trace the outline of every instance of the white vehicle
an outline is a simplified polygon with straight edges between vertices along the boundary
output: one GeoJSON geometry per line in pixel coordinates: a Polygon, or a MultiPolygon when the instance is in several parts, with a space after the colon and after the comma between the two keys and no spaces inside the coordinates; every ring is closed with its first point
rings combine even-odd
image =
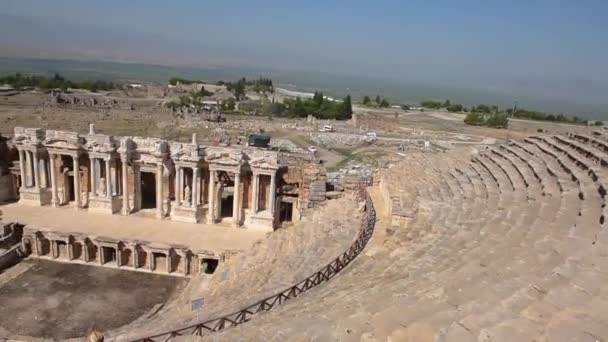
{"type": "Polygon", "coordinates": [[[309,149],[307,150],[313,154],[317,154],[315,153],[319,150],[314,146],[310,146],[306,149],[309,149]]]}
{"type": "Polygon", "coordinates": [[[325,125],[318,130],[321,132],[333,132],[334,130],[333,126],[329,125],[325,125]]]}
{"type": "Polygon", "coordinates": [[[368,132],[364,134],[366,135],[365,136],[372,139],[376,139],[377,137],[377,133],[375,132],[368,132]]]}

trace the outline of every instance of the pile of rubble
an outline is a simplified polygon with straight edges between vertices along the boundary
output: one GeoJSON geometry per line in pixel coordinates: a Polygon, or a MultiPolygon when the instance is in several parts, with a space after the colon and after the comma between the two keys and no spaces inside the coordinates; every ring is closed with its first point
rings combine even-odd
{"type": "Polygon", "coordinates": [[[310,138],[316,143],[320,145],[329,147],[336,146],[353,146],[353,147],[361,145],[365,143],[371,143],[376,141],[376,137],[371,135],[348,134],[344,133],[318,133],[310,133],[310,138]]]}
{"type": "Polygon", "coordinates": [[[298,146],[289,140],[287,139],[276,138],[272,138],[270,142],[270,144],[271,148],[276,149],[282,151],[286,151],[292,153],[297,153],[304,154],[309,153],[309,152],[298,146]]]}
{"type": "Polygon", "coordinates": [[[69,105],[93,108],[100,108],[113,109],[121,107],[118,101],[115,99],[108,98],[104,96],[77,96],[73,94],[69,94],[55,91],[50,94],[48,102],[49,105],[69,105]]]}
{"type": "Polygon", "coordinates": [[[371,183],[375,170],[371,165],[354,161],[350,161],[342,168],[337,171],[328,173],[327,176],[327,183],[331,185],[335,190],[340,191],[344,189],[354,189],[359,182],[371,183]]]}

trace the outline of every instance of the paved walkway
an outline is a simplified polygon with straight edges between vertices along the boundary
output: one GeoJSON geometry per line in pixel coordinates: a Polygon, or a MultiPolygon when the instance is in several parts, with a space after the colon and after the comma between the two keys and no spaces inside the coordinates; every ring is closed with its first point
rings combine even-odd
{"type": "Polygon", "coordinates": [[[3,222],[16,222],[43,229],[61,232],[76,232],[93,236],[102,236],[127,240],[140,240],[161,243],[184,245],[194,250],[206,250],[216,253],[220,253],[226,250],[246,250],[256,241],[265,237],[265,232],[234,228],[227,225],[211,225],[186,223],[136,216],[107,215],[98,213],[90,213],[86,211],[79,211],[69,207],[59,208],[30,206],[13,203],[4,205],[0,204],[0,209],[3,213],[2,218],[3,222]]]}

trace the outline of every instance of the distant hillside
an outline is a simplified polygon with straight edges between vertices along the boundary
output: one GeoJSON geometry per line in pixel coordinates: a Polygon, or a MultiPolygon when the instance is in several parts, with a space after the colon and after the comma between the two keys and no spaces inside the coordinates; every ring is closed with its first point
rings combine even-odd
{"type": "MultiPolygon", "coordinates": [[[[527,93],[517,92],[506,93],[495,90],[483,90],[442,86],[409,81],[379,79],[371,77],[336,75],[303,71],[289,71],[247,67],[215,67],[211,68],[178,67],[148,64],[45,59],[29,59],[0,57],[0,75],[13,74],[17,72],[50,76],[57,73],[75,81],[94,79],[121,82],[137,81],[142,82],[166,83],[172,78],[197,79],[215,82],[220,80],[233,81],[243,77],[251,79],[261,77],[271,77],[276,86],[296,91],[310,92],[319,91],[330,97],[341,98],[350,93],[355,102],[360,100],[366,95],[372,96],[379,95],[387,98],[392,103],[415,103],[430,99],[443,100],[447,99],[469,106],[481,104],[495,104],[503,108],[513,107],[514,102],[526,109],[573,115],[583,118],[608,120],[608,103],[603,104],[599,101],[585,103],[580,100],[566,98],[556,99],[541,95],[534,95],[531,91],[527,93]]],[[[530,83],[526,89],[534,87],[530,83]]]]}

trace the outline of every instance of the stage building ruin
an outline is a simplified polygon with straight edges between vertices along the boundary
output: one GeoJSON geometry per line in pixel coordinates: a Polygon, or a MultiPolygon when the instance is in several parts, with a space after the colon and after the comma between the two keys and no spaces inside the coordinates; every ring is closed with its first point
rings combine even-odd
{"type": "Polygon", "coordinates": [[[16,127],[13,138],[0,138],[0,201],[18,200],[20,204],[39,206],[66,207],[115,215],[139,215],[161,219],[213,225],[219,224],[248,229],[272,231],[284,221],[298,221],[304,211],[325,199],[325,174],[323,166],[313,160],[265,149],[240,146],[206,146],[197,143],[195,133],[190,144],[153,138],[131,137],[118,137],[96,133],[92,124],[87,135],[74,132],[16,127]]]}

